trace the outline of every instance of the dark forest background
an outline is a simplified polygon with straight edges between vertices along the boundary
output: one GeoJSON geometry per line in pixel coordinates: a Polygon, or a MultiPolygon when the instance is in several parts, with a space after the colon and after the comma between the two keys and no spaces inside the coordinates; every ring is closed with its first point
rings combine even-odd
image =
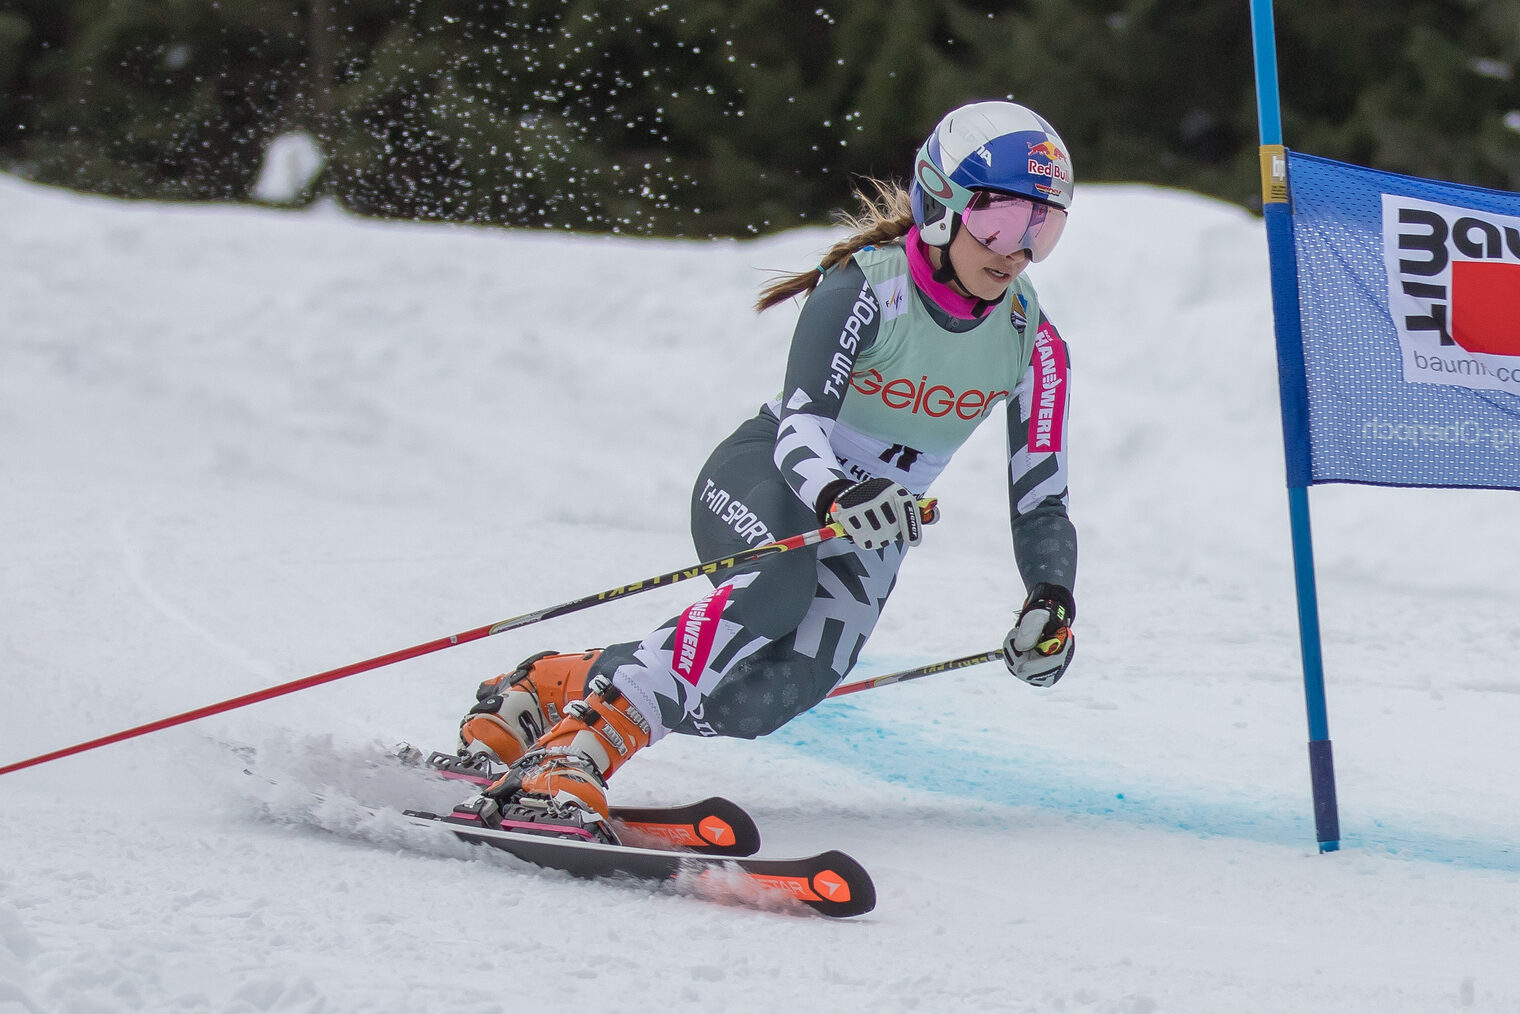
{"type": "MultiPolygon", "coordinates": [[[[328,158],[305,200],[324,193],[358,214],[665,235],[747,235],[819,220],[848,201],[859,176],[902,177],[920,140],[945,110],[970,99],[1009,97],[1042,111],[1065,137],[1081,181],[1145,181],[1258,205],[1257,135],[1248,0],[1015,0],[641,0],[0,0],[0,170],[85,191],[170,200],[248,201],[270,139],[296,127],[310,131],[328,158]]],[[[1276,13],[1285,138],[1292,148],[1390,170],[1512,190],[1520,188],[1520,0],[1277,0],[1276,13]]]]}

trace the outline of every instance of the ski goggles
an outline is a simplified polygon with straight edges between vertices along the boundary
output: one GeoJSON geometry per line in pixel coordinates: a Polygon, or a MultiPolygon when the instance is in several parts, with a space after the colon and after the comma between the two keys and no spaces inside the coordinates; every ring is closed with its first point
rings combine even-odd
{"type": "Polygon", "coordinates": [[[1066,210],[1025,197],[977,190],[962,212],[962,226],[982,245],[1000,256],[1007,256],[1028,249],[1030,261],[1039,262],[1048,256],[1063,232],[1067,217],[1066,210]]]}

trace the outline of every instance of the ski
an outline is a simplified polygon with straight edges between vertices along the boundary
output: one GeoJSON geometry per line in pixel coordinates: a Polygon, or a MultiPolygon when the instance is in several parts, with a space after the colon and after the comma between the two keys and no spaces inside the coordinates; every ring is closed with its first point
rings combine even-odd
{"type": "Polygon", "coordinates": [[[875,907],[875,888],[867,872],[851,856],[832,850],[801,858],[779,859],[716,855],[602,842],[589,833],[546,834],[507,827],[493,828],[472,817],[408,810],[403,812],[411,824],[454,835],[464,841],[501,850],[531,864],[585,878],[625,878],[654,883],[675,881],[734,900],[758,904],[784,899],[795,900],[828,917],[864,915],[875,907]]]}
{"type": "MultiPolygon", "coordinates": [[[[618,838],[628,843],[663,849],[682,849],[713,856],[740,857],[755,855],[760,846],[760,832],[753,819],[739,805],[721,797],[713,797],[684,805],[651,807],[613,806],[610,812],[618,838]]],[[[402,745],[394,753],[404,764],[424,766],[441,776],[479,787],[490,786],[501,774],[472,765],[457,755],[434,751],[425,757],[415,748],[402,745]]]]}

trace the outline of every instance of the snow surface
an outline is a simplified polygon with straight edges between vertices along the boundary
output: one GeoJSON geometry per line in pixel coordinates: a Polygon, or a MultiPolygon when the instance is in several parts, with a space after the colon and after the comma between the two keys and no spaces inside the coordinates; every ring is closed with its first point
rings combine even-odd
{"type": "MultiPolygon", "coordinates": [[[[1262,227],[1240,210],[1175,191],[1087,186],[1058,255],[1036,269],[1044,302],[1074,348],[1073,513],[1082,535],[1078,661],[1061,685],[1037,692],[990,665],[831,701],[760,742],[668,738],[618,775],[613,798],[635,804],[726,794],[755,813],[772,855],[842,847],[873,871],[880,901],[872,915],[845,922],[715,903],[680,890],[576,882],[447,842],[420,842],[379,804],[448,804],[453,789],[371,764],[394,741],[447,747],[477,681],[546,646],[566,650],[639,635],[696,597],[691,584],[659,591],[0,779],[0,1012],[838,1011],[1417,1012],[1520,1009],[1520,782],[1516,772],[1520,574],[1513,495],[1326,487],[1312,492],[1344,851],[1321,856],[1314,847],[1262,227]]],[[[685,498],[706,451],[779,385],[794,308],[755,317],[747,307],[769,271],[811,264],[833,234],[813,229],[753,242],[654,241],[366,222],[335,213],[131,204],[67,195],[0,177],[0,533],[0,764],[690,563],[685,498]]],[[[937,486],[945,517],[913,555],[857,677],[995,647],[1020,596],[1007,534],[1000,425],[985,426],[937,486]]]]}

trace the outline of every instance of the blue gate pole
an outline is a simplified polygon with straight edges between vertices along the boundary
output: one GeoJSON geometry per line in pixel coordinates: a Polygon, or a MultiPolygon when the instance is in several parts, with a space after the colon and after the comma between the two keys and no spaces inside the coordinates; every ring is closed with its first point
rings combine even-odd
{"type": "Polygon", "coordinates": [[[1272,0],[1250,0],[1261,150],[1263,207],[1267,237],[1278,362],[1280,397],[1306,706],[1309,730],[1309,758],[1317,842],[1322,853],[1338,850],[1340,839],[1332,750],[1329,734],[1307,488],[1312,479],[1309,446],[1307,395],[1297,283],[1296,254],[1293,239],[1287,153],[1282,140],[1272,0]]]}

